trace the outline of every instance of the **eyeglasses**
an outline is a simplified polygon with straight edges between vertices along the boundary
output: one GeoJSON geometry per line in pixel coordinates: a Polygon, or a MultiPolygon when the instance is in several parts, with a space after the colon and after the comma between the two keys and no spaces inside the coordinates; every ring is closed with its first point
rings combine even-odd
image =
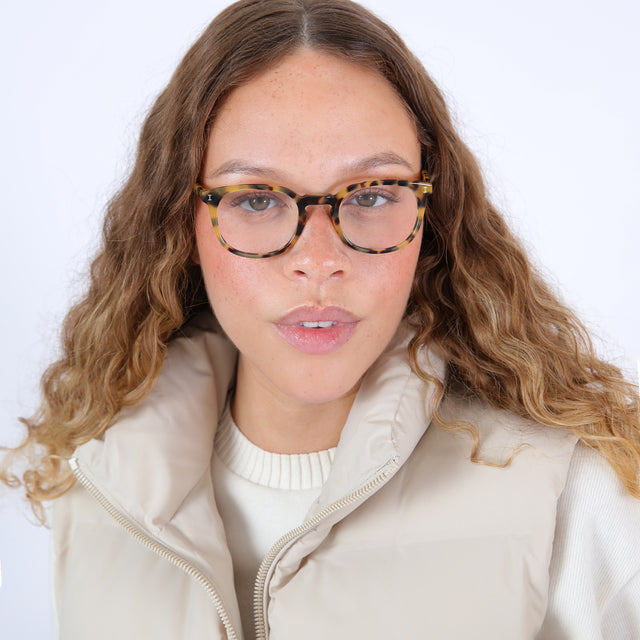
{"type": "Polygon", "coordinates": [[[428,195],[433,192],[427,173],[422,171],[422,181],[392,180],[372,180],[350,185],[333,195],[299,195],[286,187],[261,184],[245,184],[206,189],[196,183],[194,190],[200,199],[208,205],[214,230],[221,245],[234,254],[249,258],[265,258],[281,254],[293,246],[300,236],[309,217],[308,206],[329,206],[332,224],[342,242],[356,251],[372,254],[388,253],[403,248],[415,238],[423,221],[428,195]]]}

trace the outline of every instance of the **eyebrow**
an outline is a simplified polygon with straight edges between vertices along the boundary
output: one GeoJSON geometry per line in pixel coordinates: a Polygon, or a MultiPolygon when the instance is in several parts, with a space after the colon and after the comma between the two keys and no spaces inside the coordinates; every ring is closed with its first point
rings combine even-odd
{"type": "MultiPolygon", "coordinates": [[[[248,163],[240,160],[231,160],[224,163],[214,170],[206,174],[205,178],[210,179],[214,179],[222,175],[233,174],[259,176],[270,179],[274,179],[282,182],[286,181],[285,177],[275,168],[266,166],[254,165],[248,163]]],[[[344,167],[344,173],[350,175],[355,175],[365,173],[370,170],[391,165],[398,165],[406,168],[412,171],[413,168],[406,159],[394,152],[381,152],[368,157],[351,162],[344,167]]]]}
{"type": "Polygon", "coordinates": [[[253,175],[277,179],[279,180],[283,177],[276,169],[266,166],[254,165],[238,160],[231,160],[224,163],[215,170],[206,174],[205,178],[212,179],[227,174],[253,175]]]}
{"type": "Polygon", "coordinates": [[[362,173],[375,168],[391,165],[399,165],[411,170],[413,169],[409,162],[401,156],[393,152],[384,152],[353,162],[346,167],[346,170],[355,174],[362,173]]]}

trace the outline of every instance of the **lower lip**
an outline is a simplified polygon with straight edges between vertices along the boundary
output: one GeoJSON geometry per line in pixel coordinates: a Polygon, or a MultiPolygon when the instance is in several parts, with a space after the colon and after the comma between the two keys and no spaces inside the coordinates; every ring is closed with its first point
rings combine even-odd
{"type": "Polygon", "coordinates": [[[308,328],[298,324],[292,325],[275,324],[276,328],[281,337],[297,350],[310,355],[322,355],[331,353],[341,347],[351,338],[357,327],[357,322],[350,323],[338,323],[328,328],[308,328]]]}

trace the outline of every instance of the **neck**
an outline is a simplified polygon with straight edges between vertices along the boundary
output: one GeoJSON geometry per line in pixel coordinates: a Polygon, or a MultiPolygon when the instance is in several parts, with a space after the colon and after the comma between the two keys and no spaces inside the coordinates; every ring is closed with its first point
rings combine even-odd
{"type": "Polygon", "coordinates": [[[284,454],[307,453],[324,450],[337,446],[343,426],[346,422],[358,388],[356,387],[344,395],[328,402],[310,403],[285,395],[271,385],[248,374],[241,357],[238,366],[235,392],[231,406],[231,412],[235,423],[243,434],[255,445],[269,452],[284,454]]]}

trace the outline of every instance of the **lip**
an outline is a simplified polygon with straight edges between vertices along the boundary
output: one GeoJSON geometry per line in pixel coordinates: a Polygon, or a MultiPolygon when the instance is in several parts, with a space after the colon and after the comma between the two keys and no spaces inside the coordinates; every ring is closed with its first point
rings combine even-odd
{"type": "Polygon", "coordinates": [[[297,308],[286,314],[273,324],[281,337],[289,344],[301,352],[311,355],[321,355],[328,354],[342,347],[352,336],[356,330],[360,319],[352,313],[339,306],[329,306],[320,308],[309,306],[305,306],[297,308]],[[302,323],[319,323],[325,323],[332,322],[331,326],[314,328],[303,326],[302,323]]]}

